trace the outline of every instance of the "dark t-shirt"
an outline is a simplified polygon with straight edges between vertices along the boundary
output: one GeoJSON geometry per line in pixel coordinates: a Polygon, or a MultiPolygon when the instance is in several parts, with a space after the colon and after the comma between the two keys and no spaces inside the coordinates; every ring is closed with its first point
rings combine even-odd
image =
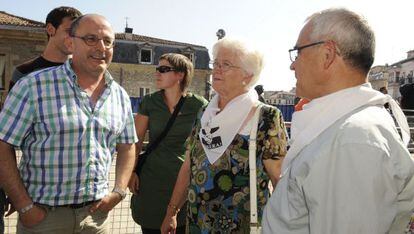
{"type": "Polygon", "coordinates": [[[62,65],[64,63],[60,63],[52,62],[47,60],[41,56],[39,56],[31,60],[25,62],[17,66],[13,72],[9,87],[9,90],[11,90],[15,83],[21,78],[32,72],[46,68],[56,66],[62,65]]]}

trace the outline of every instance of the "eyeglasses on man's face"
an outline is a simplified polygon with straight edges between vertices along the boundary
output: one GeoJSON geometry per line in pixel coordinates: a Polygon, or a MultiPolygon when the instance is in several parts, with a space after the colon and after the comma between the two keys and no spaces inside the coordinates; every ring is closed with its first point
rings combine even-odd
{"type": "Polygon", "coordinates": [[[306,45],[300,46],[296,46],[292,49],[289,50],[290,60],[293,62],[295,62],[301,50],[306,48],[318,45],[325,43],[325,41],[318,41],[320,42],[311,43],[306,45]]]}
{"type": "Polygon", "coordinates": [[[233,65],[229,62],[225,61],[221,63],[217,61],[211,61],[210,64],[214,70],[218,70],[218,69],[225,72],[233,68],[240,68],[239,66],[235,66],[233,65]]]}
{"type": "Polygon", "coordinates": [[[109,49],[113,47],[114,45],[114,39],[109,37],[99,38],[98,36],[94,35],[89,35],[81,36],[71,35],[71,37],[82,39],[85,43],[86,45],[91,46],[96,46],[102,39],[105,48],[109,49]]]}
{"type": "Polygon", "coordinates": [[[156,66],[156,71],[158,71],[160,73],[165,73],[173,71],[175,71],[177,70],[172,67],[166,66],[158,66],[157,68],[156,66]]]}

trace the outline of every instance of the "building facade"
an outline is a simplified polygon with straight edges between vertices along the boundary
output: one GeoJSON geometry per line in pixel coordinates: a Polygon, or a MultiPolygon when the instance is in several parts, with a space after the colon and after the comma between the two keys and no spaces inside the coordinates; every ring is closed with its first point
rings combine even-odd
{"type": "Polygon", "coordinates": [[[7,94],[10,79],[15,66],[29,59],[36,57],[44,50],[47,39],[46,33],[44,29],[45,27],[44,23],[35,21],[7,13],[3,11],[0,11],[0,85],[0,108],[1,108],[7,94]]]}
{"type": "Polygon", "coordinates": [[[382,87],[386,87],[389,95],[391,95],[394,99],[399,100],[401,96],[399,90],[400,86],[406,84],[410,84],[414,82],[413,76],[414,70],[414,50],[407,51],[407,58],[406,58],[391,65],[377,66],[372,67],[368,75],[369,81],[374,89],[378,90],[382,87]]]}
{"type": "Polygon", "coordinates": [[[190,58],[193,63],[195,69],[194,76],[188,91],[204,96],[209,99],[210,89],[209,83],[211,72],[209,65],[210,57],[206,47],[197,45],[160,39],[151,37],[133,34],[131,28],[126,28],[125,33],[117,33],[115,43],[113,60],[109,68],[110,72],[119,83],[124,87],[132,99],[136,98],[138,99],[144,95],[156,90],[154,79],[155,67],[157,66],[160,56],[166,53],[180,53],[190,58]]]}
{"type": "Polygon", "coordinates": [[[264,96],[266,103],[273,105],[294,105],[295,95],[294,93],[283,91],[265,91],[265,95],[264,96]]]}
{"type": "Polygon", "coordinates": [[[399,99],[401,95],[399,91],[399,88],[401,85],[414,83],[413,77],[414,67],[414,50],[411,50],[407,52],[407,58],[393,64],[388,68],[389,77],[388,82],[388,87],[389,93],[393,98],[398,100],[399,99]]]}
{"type": "MultiPolygon", "coordinates": [[[[180,53],[185,55],[192,60],[195,68],[194,76],[189,91],[208,98],[210,97],[210,86],[209,84],[211,72],[209,65],[210,58],[207,47],[202,46],[133,34],[131,28],[126,28],[124,33],[116,33],[113,60],[109,68],[110,72],[116,81],[123,86],[130,96],[132,103],[136,105],[140,98],[148,93],[156,91],[155,83],[153,78],[158,61],[160,56],[165,53],[180,53]]],[[[41,54],[44,49],[47,42],[47,37],[44,23],[35,21],[25,18],[0,11],[0,73],[1,77],[0,84],[0,108],[4,102],[13,70],[18,65],[41,54]]]]}

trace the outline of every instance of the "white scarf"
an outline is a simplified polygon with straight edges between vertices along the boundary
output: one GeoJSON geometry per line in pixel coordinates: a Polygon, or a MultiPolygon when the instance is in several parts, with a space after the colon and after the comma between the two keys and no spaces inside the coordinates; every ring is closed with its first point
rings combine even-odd
{"type": "Polygon", "coordinates": [[[398,124],[401,128],[403,142],[407,145],[410,139],[410,133],[408,124],[405,116],[396,102],[389,95],[385,95],[372,89],[370,83],[366,83],[362,85],[346,89],[315,99],[306,105],[302,111],[295,112],[292,117],[291,138],[290,144],[291,146],[282,164],[282,176],[287,172],[293,159],[298,155],[303,148],[309,144],[320,134],[345,115],[360,107],[365,106],[383,105],[389,103],[393,114],[398,124]]]}
{"type": "Polygon", "coordinates": [[[219,94],[213,97],[203,114],[201,121],[201,128],[199,133],[199,137],[209,162],[212,164],[220,158],[231,143],[238,132],[253,106],[257,105],[258,101],[258,96],[254,89],[236,97],[229,102],[221,112],[217,113],[220,109],[218,108],[219,94]]]}

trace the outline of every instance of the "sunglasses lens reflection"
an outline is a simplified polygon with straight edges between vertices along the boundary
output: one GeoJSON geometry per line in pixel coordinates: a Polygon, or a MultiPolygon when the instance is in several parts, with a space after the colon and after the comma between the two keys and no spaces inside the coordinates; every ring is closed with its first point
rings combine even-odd
{"type": "Polygon", "coordinates": [[[156,71],[161,72],[159,73],[164,73],[172,71],[173,71],[175,70],[171,67],[165,66],[158,66],[157,68],[156,66],[156,71]]]}

